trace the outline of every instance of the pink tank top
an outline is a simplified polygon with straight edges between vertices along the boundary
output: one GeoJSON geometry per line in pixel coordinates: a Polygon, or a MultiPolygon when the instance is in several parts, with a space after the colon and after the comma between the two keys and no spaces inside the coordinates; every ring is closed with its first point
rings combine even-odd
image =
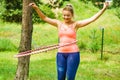
{"type": "MultiPolygon", "coordinates": [[[[67,43],[70,43],[76,41],[76,32],[74,28],[75,28],[75,24],[72,24],[68,26],[62,23],[60,23],[58,27],[59,43],[59,45],[63,45],[67,43]]],[[[58,52],[68,53],[73,52],[78,52],[79,50],[79,49],[76,43],[72,44],[71,44],[67,46],[62,47],[58,49],[58,52]]]]}

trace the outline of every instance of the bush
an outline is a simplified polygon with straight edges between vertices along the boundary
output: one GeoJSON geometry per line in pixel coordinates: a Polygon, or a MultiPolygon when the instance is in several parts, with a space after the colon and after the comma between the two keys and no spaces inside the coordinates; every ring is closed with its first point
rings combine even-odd
{"type": "Polygon", "coordinates": [[[119,7],[117,8],[116,9],[116,15],[120,20],[120,7],[119,7]]]}
{"type": "Polygon", "coordinates": [[[0,39],[0,51],[16,51],[17,49],[17,48],[9,39],[1,38],[0,39]]]}
{"type": "Polygon", "coordinates": [[[90,41],[89,47],[90,51],[94,53],[98,51],[100,48],[98,37],[97,32],[97,30],[93,29],[95,30],[92,30],[90,35],[89,36],[91,43],[90,41]]]}
{"type": "MultiPolygon", "coordinates": [[[[8,22],[22,22],[22,1],[20,0],[15,0],[9,1],[11,0],[7,0],[0,2],[1,6],[0,11],[1,9],[0,15],[1,19],[8,22]]],[[[44,14],[52,18],[55,18],[55,16],[51,9],[51,8],[48,4],[44,4],[37,0],[35,0],[36,4],[39,5],[40,9],[44,12],[44,14]]],[[[38,22],[36,23],[40,22],[43,22],[38,16],[36,13],[37,12],[34,12],[33,17],[33,22],[38,22]]]]}
{"type": "Polygon", "coordinates": [[[3,14],[5,10],[4,5],[5,7],[4,1],[0,1],[0,18],[2,18],[2,14],[3,14]]]}
{"type": "Polygon", "coordinates": [[[113,6],[116,7],[120,7],[120,0],[113,0],[113,6]]]}
{"type": "Polygon", "coordinates": [[[93,42],[89,45],[90,51],[94,53],[97,52],[100,48],[99,44],[97,42],[93,42]]]}
{"type": "Polygon", "coordinates": [[[79,40],[78,45],[80,49],[81,50],[85,50],[87,46],[85,42],[81,41],[80,42],[79,40]]]}
{"type": "Polygon", "coordinates": [[[22,1],[20,0],[16,0],[8,1],[10,0],[6,0],[1,2],[5,5],[4,6],[5,10],[1,13],[2,17],[2,18],[4,21],[13,22],[21,22],[22,18],[22,3],[21,5],[22,1]]]}

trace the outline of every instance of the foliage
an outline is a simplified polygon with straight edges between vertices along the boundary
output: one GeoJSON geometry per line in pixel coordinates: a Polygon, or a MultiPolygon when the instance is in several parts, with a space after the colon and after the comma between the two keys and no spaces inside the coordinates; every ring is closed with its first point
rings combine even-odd
{"type": "MultiPolygon", "coordinates": [[[[1,3],[1,9],[0,7],[1,13],[0,11],[0,16],[4,21],[13,22],[21,22],[22,18],[22,0],[11,0],[13,1],[7,0],[1,0],[0,5],[1,3]]],[[[40,9],[46,14],[48,14],[46,15],[52,18],[56,18],[55,17],[54,11],[53,13],[51,9],[52,7],[49,3],[45,4],[39,0],[34,0],[34,2],[38,5],[40,6],[38,7],[45,6],[40,9]],[[44,11],[44,7],[45,7],[45,9],[44,11]]],[[[84,4],[89,4],[87,3],[92,2],[94,6],[98,7],[99,8],[100,8],[104,5],[98,4],[100,5],[95,5],[96,2],[103,2],[106,0],[79,0],[78,1],[86,3],[84,4]]],[[[39,19],[38,14],[37,16],[36,12],[34,12],[33,17],[33,22],[38,22],[36,23],[40,22],[44,22],[43,21],[39,19]]],[[[59,8],[60,7],[67,1],[71,2],[69,1],[71,0],[56,0],[55,4],[59,4],[59,8]]],[[[120,7],[120,0],[113,0],[113,7],[120,7]]],[[[120,14],[119,15],[119,10],[116,11],[118,18],[120,14]]],[[[58,15],[60,16],[59,13],[58,15]]],[[[49,0],[51,1],[53,0],[49,0]]]]}
{"type": "Polygon", "coordinates": [[[83,2],[86,3],[87,3],[92,0],[78,0],[83,2]]]}
{"type": "Polygon", "coordinates": [[[17,48],[9,39],[1,38],[0,39],[0,51],[16,51],[17,49],[17,48]]]}
{"type": "Polygon", "coordinates": [[[113,0],[113,6],[116,7],[120,7],[120,0],[113,0]]]}
{"type": "Polygon", "coordinates": [[[53,7],[51,8],[61,7],[65,1],[71,1],[69,0],[49,0],[48,5],[49,3],[49,6],[53,7]]]}
{"type": "MultiPolygon", "coordinates": [[[[9,1],[11,0],[4,0],[6,1],[2,1],[1,4],[5,4],[1,7],[4,7],[4,11],[2,10],[1,14],[0,12],[0,16],[4,21],[11,22],[21,22],[22,20],[22,0],[15,0],[9,1]]],[[[41,10],[48,16],[52,18],[54,18],[54,14],[50,8],[51,7],[47,4],[43,4],[42,2],[35,0],[33,1],[35,1],[37,5],[39,5],[40,8],[41,6],[41,10]]],[[[41,20],[40,21],[38,15],[34,12],[36,14],[33,14],[33,22],[40,22],[41,20]]]]}
{"type": "Polygon", "coordinates": [[[87,48],[87,44],[83,41],[79,41],[78,44],[78,45],[81,50],[85,50],[87,48]]]}
{"type": "Polygon", "coordinates": [[[101,9],[103,7],[103,3],[102,5],[101,2],[105,2],[105,0],[92,0],[93,5],[101,9]],[[99,4],[96,4],[97,3],[99,4]]]}
{"type": "Polygon", "coordinates": [[[120,20],[120,7],[117,7],[116,10],[116,15],[120,20]]]}
{"type": "Polygon", "coordinates": [[[49,0],[48,4],[53,8],[60,7],[62,4],[63,0],[49,0]]]}
{"type": "Polygon", "coordinates": [[[113,5],[116,9],[116,15],[120,20],[120,0],[113,0],[113,5]]]}
{"type": "MultiPolygon", "coordinates": [[[[38,5],[42,12],[49,17],[54,18],[55,18],[55,14],[52,12],[51,7],[47,4],[41,4],[43,5],[40,4],[38,5]]],[[[39,18],[37,13],[35,11],[33,14],[33,22],[35,23],[42,22],[44,21],[39,18]]]]}
{"type": "Polygon", "coordinates": [[[88,3],[90,1],[94,4],[97,2],[104,2],[106,0],[78,0],[84,2],[84,3],[88,3]]]}
{"type": "Polygon", "coordinates": [[[90,36],[89,34],[90,42],[89,46],[90,50],[94,53],[97,52],[100,48],[98,39],[97,30],[93,29],[91,32],[90,36]]]}
{"type": "Polygon", "coordinates": [[[2,15],[5,10],[4,5],[5,7],[4,1],[0,1],[0,18],[2,18],[2,15]]]}
{"type": "Polygon", "coordinates": [[[21,12],[22,8],[22,3],[21,5],[22,1],[20,0],[15,0],[9,1],[11,0],[6,0],[1,2],[4,2],[5,6],[4,4],[5,10],[2,14],[2,18],[4,21],[13,22],[20,22],[22,19],[22,10],[21,12]]]}

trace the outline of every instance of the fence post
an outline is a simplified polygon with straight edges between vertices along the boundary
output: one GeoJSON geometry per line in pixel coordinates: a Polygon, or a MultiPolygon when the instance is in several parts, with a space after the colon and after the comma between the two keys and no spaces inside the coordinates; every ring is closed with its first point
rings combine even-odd
{"type": "Polygon", "coordinates": [[[103,51],[104,39],[104,28],[101,28],[102,32],[102,36],[101,40],[102,38],[101,43],[101,61],[103,58],[103,51]]]}

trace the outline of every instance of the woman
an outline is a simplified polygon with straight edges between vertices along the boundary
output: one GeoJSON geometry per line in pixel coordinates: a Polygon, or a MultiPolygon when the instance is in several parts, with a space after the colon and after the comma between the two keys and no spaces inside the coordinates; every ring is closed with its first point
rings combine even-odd
{"type": "MultiPolygon", "coordinates": [[[[96,14],[90,18],[84,20],[78,21],[74,21],[73,18],[74,14],[73,7],[70,5],[66,5],[62,12],[63,17],[63,21],[57,20],[56,19],[52,19],[43,14],[36,4],[34,3],[30,3],[29,6],[32,6],[38,14],[41,19],[50,24],[56,27],[57,27],[58,31],[59,41],[59,45],[64,45],[62,44],[70,43],[76,41],[76,33],[78,29],[87,25],[91,23],[92,22],[93,22],[101,16],[108,6],[110,4],[107,2],[105,2],[103,8],[96,14]]],[[[56,59],[57,64],[58,80],[65,80],[66,76],[67,78],[67,80],[75,80],[75,77],[77,70],[80,60],[80,56],[79,49],[76,43],[72,44],[68,46],[65,46],[58,49],[57,56],[57,61],[56,59]]]]}

